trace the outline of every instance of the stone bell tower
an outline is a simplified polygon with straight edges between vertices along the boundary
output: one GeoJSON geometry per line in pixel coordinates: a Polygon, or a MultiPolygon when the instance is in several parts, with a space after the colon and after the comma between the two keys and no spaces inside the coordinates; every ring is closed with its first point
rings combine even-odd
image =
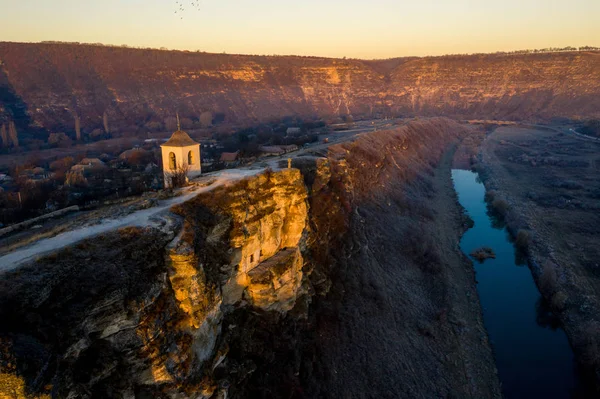
{"type": "Polygon", "coordinates": [[[179,118],[177,114],[177,129],[168,141],[161,145],[163,166],[164,184],[165,188],[172,187],[172,176],[176,173],[185,171],[188,178],[200,176],[201,172],[200,144],[196,142],[185,132],[181,130],[179,118]]]}

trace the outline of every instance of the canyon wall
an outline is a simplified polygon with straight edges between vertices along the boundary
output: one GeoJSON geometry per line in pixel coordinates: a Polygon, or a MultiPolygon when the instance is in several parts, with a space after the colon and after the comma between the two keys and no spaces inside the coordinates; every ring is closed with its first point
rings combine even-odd
{"type": "Polygon", "coordinates": [[[546,120],[557,117],[576,118],[600,117],[600,52],[582,52],[514,55],[481,55],[414,58],[379,61],[369,61],[287,56],[250,56],[136,49],[70,44],[26,44],[2,42],[0,46],[0,121],[15,120],[21,132],[35,132],[40,138],[49,132],[64,131],[73,134],[75,115],[80,116],[83,130],[103,129],[103,116],[106,111],[112,129],[127,131],[172,117],[177,109],[182,117],[198,120],[203,113],[210,113],[215,120],[247,125],[277,120],[288,115],[306,118],[331,118],[345,116],[368,118],[391,116],[446,116],[457,118],[532,120],[546,120]]]}
{"type": "Polygon", "coordinates": [[[462,126],[443,118],[415,122],[394,130],[365,134],[353,142],[332,146],[326,158],[296,157],[292,169],[271,171],[201,194],[164,214],[161,228],[126,228],[88,240],[0,275],[0,392],[59,397],[182,398],[271,397],[501,397],[494,362],[482,323],[473,270],[456,245],[465,221],[453,193],[450,171],[453,149],[468,132],[462,126]]]}

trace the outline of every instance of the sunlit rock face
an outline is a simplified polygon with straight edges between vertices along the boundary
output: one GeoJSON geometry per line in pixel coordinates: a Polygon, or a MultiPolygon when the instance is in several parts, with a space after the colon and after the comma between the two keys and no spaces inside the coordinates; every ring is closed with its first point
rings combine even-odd
{"type": "Polygon", "coordinates": [[[151,336],[165,332],[149,329],[148,325],[159,324],[165,316],[161,311],[139,331],[151,360],[151,365],[143,380],[146,385],[166,384],[177,385],[177,381],[187,380],[200,371],[210,369],[221,331],[224,316],[233,309],[247,307],[284,313],[292,308],[298,295],[302,291],[303,273],[303,260],[300,249],[306,228],[307,215],[306,192],[300,172],[296,170],[286,170],[276,173],[268,173],[250,178],[232,187],[221,188],[210,194],[201,195],[175,210],[184,219],[184,228],[166,248],[165,263],[173,302],[178,309],[177,316],[170,315],[169,334],[180,336],[177,340],[156,343],[151,336]]]}
{"type": "Polygon", "coordinates": [[[248,298],[252,305],[267,310],[278,310],[284,312],[289,311],[293,306],[302,282],[302,275],[303,258],[298,248],[293,248],[280,251],[270,258],[262,262],[247,273],[247,279],[249,283],[247,290],[248,298]]]}
{"type": "Polygon", "coordinates": [[[211,397],[224,391],[213,383],[213,369],[227,362],[227,342],[222,341],[223,321],[232,312],[245,310],[284,314],[293,307],[298,296],[304,292],[303,258],[301,254],[307,232],[307,193],[299,170],[284,170],[255,176],[230,187],[221,187],[181,205],[167,219],[168,232],[152,229],[127,229],[81,243],[3,277],[0,295],[0,312],[3,322],[0,326],[0,373],[7,382],[7,389],[28,390],[60,397],[89,397],[89,392],[106,397],[133,397],[140,392],[153,397],[211,397]]]}
{"type": "Polygon", "coordinates": [[[237,190],[232,190],[229,195],[228,208],[224,210],[231,218],[232,227],[229,239],[232,252],[229,266],[233,273],[225,284],[223,292],[225,303],[233,304],[246,297],[256,306],[267,309],[271,308],[284,310],[294,304],[287,302],[293,299],[302,279],[302,259],[298,247],[306,227],[307,218],[306,191],[302,183],[302,178],[298,170],[286,170],[278,173],[267,174],[251,180],[237,190]],[[258,290],[256,282],[260,280],[263,284],[274,266],[278,266],[278,270],[272,277],[271,286],[272,293],[265,292],[265,286],[258,290]],[[286,294],[274,292],[280,290],[283,286],[290,291],[286,294]],[[279,307],[278,299],[283,294],[285,304],[279,307]],[[296,256],[285,256],[291,250],[296,256]],[[278,261],[271,261],[272,257],[277,257],[278,261]],[[249,291],[243,292],[247,287],[251,287],[249,291]]]}
{"type": "Polygon", "coordinates": [[[222,317],[221,305],[222,301],[217,287],[207,285],[206,277],[202,268],[198,268],[198,261],[192,247],[178,236],[167,246],[166,263],[170,283],[176,303],[180,310],[180,316],[176,328],[188,332],[192,341],[183,341],[188,344],[176,351],[171,351],[167,359],[161,359],[152,363],[152,374],[155,382],[173,382],[173,377],[168,368],[169,364],[184,364],[189,358],[187,375],[180,375],[179,378],[185,378],[191,372],[190,368],[197,362],[201,364],[211,356],[220,330],[222,317]]]}

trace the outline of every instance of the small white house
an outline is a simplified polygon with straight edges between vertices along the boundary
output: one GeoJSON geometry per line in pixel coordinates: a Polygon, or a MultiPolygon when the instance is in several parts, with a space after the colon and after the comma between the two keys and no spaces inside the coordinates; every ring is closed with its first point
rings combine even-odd
{"type": "Polygon", "coordinates": [[[179,171],[186,171],[188,177],[198,177],[201,173],[200,143],[195,142],[185,131],[177,130],[168,141],[161,145],[163,166],[164,182],[165,187],[172,187],[171,176],[179,171]]]}

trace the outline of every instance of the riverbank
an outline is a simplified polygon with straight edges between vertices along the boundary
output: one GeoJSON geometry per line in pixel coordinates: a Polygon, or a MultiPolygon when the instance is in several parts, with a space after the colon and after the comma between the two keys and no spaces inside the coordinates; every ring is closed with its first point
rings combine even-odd
{"type": "Polygon", "coordinates": [[[483,398],[485,393],[491,397],[501,397],[501,382],[499,378],[488,333],[484,325],[483,312],[483,307],[477,291],[477,278],[472,262],[461,250],[459,244],[462,237],[471,225],[471,219],[464,213],[464,209],[460,204],[452,181],[452,166],[455,162],[457,154],[464,154],[462,149],[466,147],[468,155],[473,142],[477,142],[477,138],[473,136],[467,136],[459,146],[447,152],[436,172],[435,178],[436,200],[433,208],[447,210],[437,214],[435,220],[436,229],[439,229],[441,242],[446,242],[443,258],[447,263],[451,300],[455,305],[455,311],[461,315],[465,323],[463,327],[469,329],[473,341],[477,336],[482,343],[481,347],[468,347],[467,340],[462,343],[463,355],[467,361],[472,361],[471,367],[479,369],[478,376],[473,375],[468,378],[482,378],[486,383],[487,392],[473,392],[473,397],[483,398]]]}
{"type": "Polygon", "coordinates": [[[478,293],[483,309],[484,323],[492,344],[504,395],[508,399],[538,397],[551,397],[557,399],[570,399],[581,385],[575,369],[574,356],[564,331],[551,324],[551,319],[542,303],[541,296],[528,269],[519,264],[515,248],[505,228],[497,223],[493,215],[489,214],[485,200],[485,190],[476,173],[464,170],[453,170],[452,175],[460,203],[475,223],[461,238],[461,247],[465,255],[482,248],[487,249],[486,254],[493,252],[495,256],[483,262],[475,263],[478,293]]]}
{"type": "Polygon", "coordinates": [[[515,238],[520,230],[526,232],[532,238],[524,247],[532,274],[540,291],[565,330],[578,361],[585,371],[588,378],[600,388],[600,291],[600,251],[597,238],[600,234],[600,216],[598,210],[598,194],[600,190],[600,175],[598,167],[598,156],[600,145],[582,141],[558,132],[508,127],[498,129],[487,137],[482,147],[477,170],[488,191],[494,190],[495,201],[501,209],[508,229],[515,238]]]}
{"type": "Polygon", "coordinates": [[[332,279],[334,284],[330,295],[318,304],[316,351],[319,355],[312,367],[319,372],[317,381],[307,387],[308,397],[427,397],[501,398],[501,391],[492,352],[483,323],[482,312],[477,293],[474,269],[459,247],[460,237],[468,224],[456,197],[451,178],[451,166],[456,147],[449,146],[434,167],[422,169],[416,165],[419,161],[408,161],[396,154],[397,166],[385,153],[380,175],[390,174],[386,180],[377,180],[380,184],[385,182],[386,192],[380,201],[360,202],[349,230],[349,252],[340,254],[337,272],[332,279]],[[402,180],[402,174],[412,176],[406,184],[402,180]]]}

